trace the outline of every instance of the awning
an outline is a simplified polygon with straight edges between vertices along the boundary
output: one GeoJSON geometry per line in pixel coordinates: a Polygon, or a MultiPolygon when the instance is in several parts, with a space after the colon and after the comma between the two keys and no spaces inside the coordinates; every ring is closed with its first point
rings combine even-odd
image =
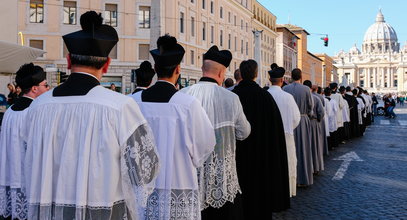
{"type": "Polygon", "coordinates": [[[34,61],[38,57],[44,55],[45,51],[38,49],[19,45],[3,41],[0,41],[0,73],[14,73],[18,70],[21,65],[34,61]]]}

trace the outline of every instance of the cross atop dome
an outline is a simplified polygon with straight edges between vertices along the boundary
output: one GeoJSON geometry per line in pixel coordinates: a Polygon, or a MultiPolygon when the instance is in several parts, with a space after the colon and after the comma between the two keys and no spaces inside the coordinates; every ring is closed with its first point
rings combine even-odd
{"type": "Polygon", "coordinates": [[[376,17],[376,22],[385,22],[384,17],[381,11],[381,8],[380,8],[378,13],[376,17]]]}

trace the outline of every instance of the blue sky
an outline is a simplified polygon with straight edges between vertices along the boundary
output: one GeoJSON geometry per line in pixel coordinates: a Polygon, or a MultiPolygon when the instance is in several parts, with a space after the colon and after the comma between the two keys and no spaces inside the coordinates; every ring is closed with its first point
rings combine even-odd
{"type": "Polygon", "coordinates": [[[407,0],[257,0],[277,17],[277,24],[287,24],[290,17],[290,23],[302,27],[310,33],[319,33],[328,34],[329,38],[329,46],[324,48],[321,36],[312,34],[308,38],[308,50],[312,53],[325,53],[332,56],[342,49],[347,51],[356,43],[360,50],[364,35],[369,26],[373,24],[380,7],[386,22],[394,28],[397,34],[399,43],[403,46],[407,40],[407,0]]]}

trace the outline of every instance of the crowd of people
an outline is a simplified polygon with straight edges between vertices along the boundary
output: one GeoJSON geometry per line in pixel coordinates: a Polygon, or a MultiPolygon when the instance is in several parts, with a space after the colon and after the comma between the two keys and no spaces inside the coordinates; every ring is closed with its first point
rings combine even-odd
{"type": "Polygon", "coordinates": [[[111,59],[107,56],[118,41],[116,29],[102,23],[102,16],[90,10],[80,17],[82,30],[62,36],[69,52],[67,62],[71,73],[67,81],[50,91],[43,68],[32,64],[24,64],[16,74],[16,82],[23,94],[7,111],[4,117],[0,138],[0,216],[7,219],[206,219],[272,219],[272,213],[290,208],[290,197],[295,196],[297,187],[307,187],[313,184],[314,177],[324,170],[324,156],[349,139],[362,136],[373,118],[372,111],[373,98],[362,88],[339,87],[335,82],[323,89],[308,80],[302,81],[302,70],[294,69],[291,73],[293,82],[288,84],[283,81],[285,69],[273,64],[269,73],[271,85],[267,90],[257,85],[258,65],[254,60],[244,60],[235,72],[237,83],[227,89],[222,87],[227,69],[232,59],[232,52],[213,46],[203,55],[202,77],[197,84],[181,89],[176,86],[181,73],[180,64],[186,51],[173,36],[165,35],[160,37],[154,50],[150,51],[155,63],[143,62],[136,71],[137,88],[132,94],[125,96],[100,86],[100,79],[107,72],[111,59]],[[156,74],[158,79],[153,86],[152,79],[156,74]]]}

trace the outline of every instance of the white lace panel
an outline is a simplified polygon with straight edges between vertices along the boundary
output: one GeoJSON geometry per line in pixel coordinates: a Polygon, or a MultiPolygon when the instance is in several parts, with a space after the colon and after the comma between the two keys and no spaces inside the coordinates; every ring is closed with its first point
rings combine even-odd
{"type": "Polygon", "coordinates": [[[153,133],[147,124],[145,124],[138,127],[134,133],[129,138],[126,145],[122,150],[121,166],[123,191],[128,208],[129,207],[131,216],[135,217],[143,215],[136,209],[143,209],[146,205],[149,195],[153,192],[155,179],[157,177],[159,169],[159,160],[154,141],[153,133]]]}
{"type": "Polygon", "coordinates": [[[145,210],[143,219],[150,220],[163,220],[161,219],[170,220],[194,220],[201,219],[199,202],[198,197],[198,191],[189,189],[187,190],[177,190],[175,189],[171,190],[155,189],[148,199],[147,206],[145,210]]]}
{"type": "Polygon", "coordinates": [[[114,203],[112,207],[102,207],[82,206],[78,206],[67,204],[54,204],[56,203],[48,204],[30,204],[29,211],[29,218],[27,219],[34,220],[74,220],[72,219],[79,220],[112,220],[131,219],[128,214],[128,210],[126,204],[124,200],[121,200],[114,203]]]}
{"type": "Polygon", "coordinates": [[[11,188],[8,186],[0,186],[0,216],[7,217],[11,216],[13,220],[14,219],[27,219],[27,213],[28,209],[27,202],[25,194],[21,188],[11,188]]]}
{"type": "Polygon", "coordinates": [[[235,153],[236,148],[234,126],[226,126],[215,129],[216,140],[217,142],[214,151],[205,162],[203,167],[198,169],[198,176],[201,207],[203,210],[209,206],[216,208],[220,208],[228,201],[232,202],[236,196],[236,194],[241,192],[237,177],[235,153]]]}

